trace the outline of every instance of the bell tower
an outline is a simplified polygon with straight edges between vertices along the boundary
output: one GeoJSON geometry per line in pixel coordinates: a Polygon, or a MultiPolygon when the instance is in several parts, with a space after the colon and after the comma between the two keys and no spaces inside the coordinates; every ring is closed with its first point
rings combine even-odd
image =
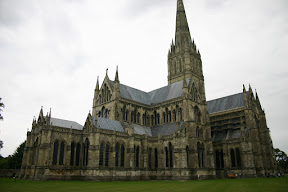
{"type": "Polygon", "coordinates": [[[196,46],[195,42],[191,39],[190,32],[186,16],[184,5],[182,0],[177,0],[177,9],[176,22],[175,43],[173,39],[168,53],[168,85],[182,80],[188,78],[196,77],[197,81],[203,80],[202,64],[201,57],[200,53],[196,46]]]}

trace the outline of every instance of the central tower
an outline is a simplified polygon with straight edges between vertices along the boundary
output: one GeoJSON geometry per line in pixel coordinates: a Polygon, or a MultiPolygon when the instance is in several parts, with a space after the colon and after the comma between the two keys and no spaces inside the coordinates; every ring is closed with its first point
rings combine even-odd
{"type": "Polygon", "coordinates": [[[195,41],[191,39],[189,28],[186,16],[184,5],[182,0],[177,0],[177,8],[176,23],[175,42],[172,40],[171,46],[168,55],[168,85],[182,80],[188,78],[194,77],[199,80],[203,80],[202,65],[201,56],[198,49],[196,47],[195,41]]]}

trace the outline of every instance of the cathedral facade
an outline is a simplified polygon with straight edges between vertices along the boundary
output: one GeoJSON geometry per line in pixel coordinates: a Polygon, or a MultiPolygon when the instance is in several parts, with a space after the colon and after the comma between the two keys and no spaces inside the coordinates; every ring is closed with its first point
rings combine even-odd
{"type": "Polygon", "coordinates": [[[88,114],[84,127],[73,121],[69,121],[52,117],[51,112],[44,116],[42,108],[37,119],[33,120],[31,132],[27,132],[26,146],[23,157],[20,178],[40,180],[58,179],[65,180],[182,180],[216,178],[224,178],[231,174],[240,177],[261,177],[268,173],[274,173],[275,164],[273,146],[264,111],[262,109],[257,93],[254,94],[250,86],[247,90],[243,85],[243,92],[206,102],[201,56],[194,42],[191,38],[184,7],[182,0],[177,0],[176,31],[175,36],[168,53],[168,85],[150,92],[146,92],[121,84],[117,68],[114,80],[110,79],[107,72],[104,80],[101,85],[98,79],[94,93],[92,112],[88,114]]]}

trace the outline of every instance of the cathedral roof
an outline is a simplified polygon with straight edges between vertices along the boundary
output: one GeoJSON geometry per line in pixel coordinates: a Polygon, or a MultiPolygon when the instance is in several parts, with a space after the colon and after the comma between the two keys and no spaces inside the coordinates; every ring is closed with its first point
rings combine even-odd
{"type": "MultiPolygon", "coordinates": [[[[151,127],[142,126],[137,124],[133,124],[134,130],[134,134],[152,136],[154,137],[168,135],[172,134],[177,131],[178,126],[177,125],[176,123],[171,123],[169,124],[159,125],[151,127]]],[[[99,116],[97,121],[94,119],[94,124],[97,128],[114,131],[120,132],[124,132],[124,129],[120,121],[112,120],[100,117],[99,116]]],[[[181,121],[180,126],[182,126],[183,122],[182,123],[181,121]]],[[[91,117],[94,118],[95,118],[96,117],[91,117]]]]}
{"type": "MultiPolygon", "coordinates": [[[[149,92],[145,92],[128,86],[126,85],[120,84],[120,97],[137,102],[148,105],[156,104],[170,100],[177,98],[182,96],[183,92],[182,93],[183,84],[183,80],[178,82],[177,82],[158,89],[149,92]]],[[[185,80],[189,83],[189,79],[185,80]]],[[[111,83],[114,84],[114,82],[111,83]]]]}
{"type": "Polygon", "coordinates": [[[60,119],[54,118],[50,118],[50,125],[58,127],[67,128],[75,129],[78,130],[82,130],[83,128],[83,126],[76,122],[67,120],[60,119]]]}
{"type": "MultiPolygon", "coordinates": [[[[170,135],[177,131],[178,127],[176,123],[175,122],[173,123],[165,124],[161,125],[157,125],[157,126],[151,128],[152,134],[152,136],[159,136],[170,135]]],[[[183,120],[180,124],[181,127],[183,124],[183,120]]]]}
{"type": "Polygon", "coordinates": [[[243,93],[240,93],[236,94],[224,97],[209,101],[207,101],[207,105],[208,111],[209,114],[219,112],[233,109],[246,106],[245,105],[244,95],[243,93]]]}
{"type": "Polygon", "coordinates": [[[95,122],[95,126],[98,128],[109,130],[120,132],[124,132],[124,128],[123,127],[119,121],[112,120],[100,117],[99,116],[97,121],[93,121],[95,122]]]}

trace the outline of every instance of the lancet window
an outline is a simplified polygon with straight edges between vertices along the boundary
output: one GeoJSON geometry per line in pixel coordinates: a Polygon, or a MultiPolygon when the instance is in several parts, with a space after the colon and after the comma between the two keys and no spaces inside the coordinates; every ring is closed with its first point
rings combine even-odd
{"type": "Polygon", "coordinates": [[[80,164],[80,156],[81,144],[79,143],[77,143],[76,150],[76,166],[79,166],[80,164]]]}
{"type": "Polygon", "coordinates": [[[198,164],[199,168],[203,168],[204,166],[204,146],[203,142],[201,145],[198,141],[197,145],[198,159],[198,164]]]}
{"type": "Polygon", "coordinates": [[[155,148],[154,153],[155,164],[155,168],[158,168],[158,152],[157,148],[155,148]]]}
{"type": "Polygon", "coordinates": [[[109,152],[110,148],[109,144],[106,144],[105,153],[105,166],[107,167],[109,164],[109,152]]]}
{"type": "Polygon", "coordinates": [[[83,166],[87,166],[88,165],[88,161],[89,147],[89,142],[88,138],[86,138],[83,148],[83,166]]]}
{"type": "Polygon", "coordinates": [[[125,163],[124,165],[125,161],[125,147],[123,143],[121,146],[121,153],[120,166],[123,167],[124,167],[125,163]]]}

